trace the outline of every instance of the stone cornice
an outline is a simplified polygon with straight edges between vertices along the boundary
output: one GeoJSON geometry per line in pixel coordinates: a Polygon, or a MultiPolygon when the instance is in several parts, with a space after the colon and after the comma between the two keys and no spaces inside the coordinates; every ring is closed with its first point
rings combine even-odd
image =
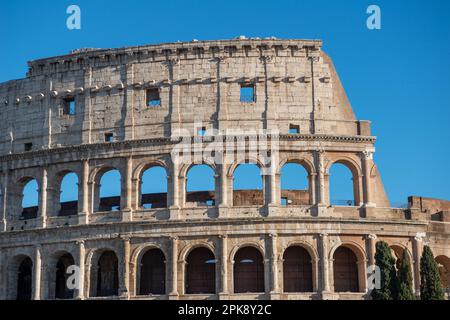
{"type": "Polygon", "coordinates": [[[249,39],[246,38],[242,39],[182,42],[109,49],[86,49],[74,50],[71,54],[35,60],[28,62],[29,68],[28,76],[47,74],[58,72],[58,65],[66,66],[70,69],[70,65],[77,65],[80,70],[89,66],[97,66],[101,63],[107,63],[112,65],[137,62],[147,59],[150,61],[159,61],[173,58],[188,59],[204,58],[214,58],[221,55],[227,55],[231,51],[250,50],[257,50],[262,53],[266,53],[271,51],[290,50],[292,54],[304,53],[306,48],[310,53],[320,50],[322,46],[322,40],[282,39],[271,38],[263,39],[253,38],[249,39]]]}
{"type": "MultiPolygon", "coordinates": [[[[132,231],[141,226],[145,229],[156,229],[185,228],[187,231],[187,225],[191,228],[210,226],[224,226],[237,223],[244,224],[269,224],[273,223],[288,224],[308,223],[329,225],[332,224],[360,224],[376,226],[376,225],[407,226],[419,228],[426,227],[430,221],[395,220],[377,219],[351,219],[327,217],[309,217],[298,218],[288,217],[264,218],[260,217],[250,218],[246,217],[244,218],[199,219],[185,220],[178,220],[122,222],[106,223],[68,226],[63,229],[77,234],[81,233],[98,234],[90,232],[93,230],[107,228],[111,230],[116,226],[124,233],[131,232],[139,238],[139,232],[132,231]]],[[[1,238],[21,237],[29,239],[32,234],[34,239],[40,236],[47,237],[51,237],[53,233],[57,233],[61,231],[61,227],[48,228],[26,230],[22,231],[14,231],[0,232],[0,244],[3,239],[1,238]]],[[[100,236],[94,236],[84,241],[109,240],[116,237],[111,235],[107,238],[100,236]]],[[[327,233],[328,235],[341,234],[341,231],[332,232],[333,226],[327,232],[321,231],[320,233],[327,233]]],[[[363,230],[356,232],[353,229],[352,234],[357,234],[366,235],[368,230],[363,230]]],[[[316,233],[304,229],[304,233],[309,234],[316,233]]],[[[378,232],[379,236],[383,236],[384,232],[378,232]]],[[[162,229],[161,234],[167,231],[162,229]]],[[[15,245],[21,246],[20,242],[15,245]]],[[[190,236],[187,232],[185,236],[190,236]]],[[[68,238],[66,241],[71,242],[68,238]]]]}
{"type": "MultiPolygon", "coordinates": [[[[122,151],[126,151],[130,149],[146,146],[163,145],[172,145],[180,142],[181,139],[172,140],[171,138],[154,138],[148,139],[131,140],[103,143],[85,144],[72,146],[51,148],[21,153],[9,154],[0,156],[0,162],[3,163],[10,161],[30,160],[50,156],[70,154],[74,152],[81,153],[81,158],[88,158],[95,157],[97,152],[122,151]]],[[[373,136],[356,136],[334,135],[326,135],[322,134],[318,135],[310,134],[284,134],[279,136],[280,141],[323,141],[342,142],[365,143],[374,143],[377,138],[373,136]]],[[[197,137],[191,137],[192,141],[200,142],[197,137]]],[[[207,143],[212,140],[205,140],[205,143],[207,143]]],[[[246,140],[252,137],[246,136],[246,140]]]]}

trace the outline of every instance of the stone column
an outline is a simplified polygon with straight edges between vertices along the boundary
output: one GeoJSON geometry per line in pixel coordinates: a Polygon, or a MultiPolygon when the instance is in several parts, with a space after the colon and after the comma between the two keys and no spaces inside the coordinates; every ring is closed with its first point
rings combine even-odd
{"type": "Polygon", "coordinates": [[[264,175],[263,184],[264,182],[264,187],[266,191],[265,200],[266,198],[265,203],[267,207],[267,210],[268,216],[276,216],[277,212],[277,207],[278,207],[277,203],[276,188],[276,182],[277,178],[275,173],[273,172],[268,172],[264,175]]]}
{"type": "Polygon", "coordinates": [[[32,292],[33,300],[40,300],[41,298],[41,280],[42,262],[41,255],[42,249],[40,245],[36,246],[35,248],[33,266],[33,288],[32,292]]]}
{"type": "Polygon", "coordinates": [[[179,72],[180,66],[180,60],[177,58],[171,58],[165,61],[165,65],[168,71],[169,91],[168,98],[169,110],[171,110],[170,116],[171,136],[174,136],[180,128],[180,94],[181,86],[174,84],[174,79],[178,79],[179,72]]]}
{"type": "Polygon", "coordinates": [[[423,249],[423,237],[426,236],[422,234],[418,234],[414,237],[413,242],[413,269],[414,287],[416,295],[418,298],[420,295],[420,260],[422,255],[423,249]]]}
{"type": "Polygon", "coordinates": [[[178,267],[178,238],[176,237],[171,237],[171,245],[172,249],[171,253],[171,276],[172,280],[171,285],[171,290],[169,294],[169,299],[178,299],[178,267]]]}
{"type": "Polygon", "coordinates": [[[270,248],[271,248],[271,282],[271,297],[272,299],[274,294],[275,295],[279,294],[279,285],[278,258],[278,242],[277,240],[278,238],[276,234],[269,234],[269,236],[271,240],[270,248]]]}
{"type": "Polygon", "coordinates": [[[321,276],[322,284],[322,293],[326,293],[330,292],[330,280],[329,269],[328,248],[328,234],[324,233],[323,233],[319,235],[320,249],[320,265],[322,277],[321,276]]]}
{"type": "Polygon", "coordinates": [[[275,205],[277,205],[277,195],[276,197],[277,189],[277,175],[276,173],[272,173],[269,175],[270,191],[270,204],[275,205]]]}
{"type": "MultiPolygon", "coordinates": [[[[220,196],[219,212],[219,216],[222,217],[226,216],[227,211],[226,208],[228,208],[228,181],[227,170],[226,166],[223,162],[220,166],[220,196]],[[225,208],[222,211],[221,208],[225,208]]],[[[224,161],[225,157],[221,160],[224,161]]]]}
{"type": "Polygon", "coordinates": [[[119,288],[119,294],[122,298],[127,299],[129,298],[129,271],[130,249],[130,238],[128,237],[123,237],[122,242],[122,252],[123,256],[122,263],[122,270],[121,274],[119,274],[120,283],[119,288]]]}
{"type": "Polygon", "coordinates": [[[376,246],[376,242],[377,236],[374,234],[368,234],[366,237],[366,239],[368,243],[367,248],[368,246],[368,260],[369,266],[375,265],[375,260],[376,246]]]}
{"type": "Polygon", "coordinates": [[[217,112],[217,123],[216,128],[222,131],[226,129],[227,125],[228,116],[227,105],[227,98],[226,100],[228,89],[228,84],[223,81],[219,81],[222,77],[221,68],[222,63],[228,58],[224,56],[220,56],[215,59],[216,63],[216,67],[217,73],[216,72],[217,90],[217,104],[216,108],[217,112]]]}
{"type": "Polygon", "coordinates": [[[5,170],[2,176],[3,180],[1,194],[1,213],[0,228],[0,232],[2,231],[6,231],[7,229],[7,211],[8,207],[7,204],[8,198],[7,199],[8,190],[8,170],[5,170]]]}
{"type": "Polygon", "coordinates": [[[123,206],[121,209],[122,213],[122,221],[132,221],[132,209],[131,211],[132,205],[132,168],[133,164],[132,157],[127,157],[126,160],[125,172],[125,176],[122,183],[123,187],[123,191],[122,194],[124,198],[121,202],[122,202],[123,206]]]}
{"type": "MultiPolygon", "coordinates": [[[[375,234],[367,234],[366,237],[367,245],[366,243],[367,249],[367,262],[369,267],[374,266],[375,264],[375,257],[377,237],[375,234]]],[[[367,274],[363,276],[366,280],[367,285],[366,286],[370,285],[367,281],[367,274]]]]}
{"type": "Polygon", "coordinates": [[[319,177],[318,181],[319,185],[319,205],[322,206],[326,206],[325,191],[325,175],[324,158],[323,151],[317,152],[318,156],[319,172],[318,178],[319,177]]]}
{"type": "Polygon", "coordinates": [[[89,160],[82,160],[82,166],[81,187],[79,190],[80,212],[79,213],[79,224],[89,224],[89,215],[90,211],[89,206],[89,160]]]}
{"type": "Polygon", "coordinates": [[[372,182],[370,174],[370,170],[373,156],[373,152],[369,151],[364,151],[362,154],[364,173],[363,172],[364,178],[364,185],[363,183],[364,189],[364,206],[367,207],[375,207],[375,205],[372,201],[372,182]]]}
{"type": "Polygon", "coordinates": [[[316,189],[316,182],[317,174],[313,173],[312,173],[308,175],[309,187],[309,198],[310,196],[309,202],[311,205],[315,205],[317,204],[316,189]]]}
{"type": "Polygon", "coordinates": [[[172,170],[171,174],[170,179],[168,179],[170,183],[170,201],[169,205],[170,213],[170,219],[178,219],[178,216],[180,207],[180,203],[179,198],[180,200],[179,181],[179,158],[172,155],[172,170]]]}
{"type": "Polygon", "coordinates": [[[264,263],[264,288],[267,299],[271,296],[271,263],[270,259],[265,256],[263,261],[264,263]]]}
{"type": "MultiPolygon", "coordinates": [[[[6,300],[7,296],[6,298],[7,274],[7,268],[5,258],[2,250],[0,250],[0,300],[6,300]]],[[[0,231],[1,233],[1,229],[0,231]]]]}
{"type": "Polygon", "coordinates": [[[48,178],[47,169],[45,166],[42,170],[42,175],[39,198],[40,197],[39,205],[40,203],[38,214],[39,212],[39,219],[38,226],[42,228],[46,228],[47,218],[47,198],[48,178]]]}
{"type": "Polygon", "coordinates": [[[229,293],[228,290],[228,239],[227,235],[220,235],[221,241],[221,251],[220,264],[221,262],[220,268],[221,286],[221,290],[219,294],[219,299],[223,299],[227,297],[229,293]]]}
{"type": "MultiPolygon", "coordinates": [[[[123,130],[124,140],[133,140],[135,137],[135,118],[134,120],[135,91],[132,86],[127,86],[124,91],[122,106],[122,114],[124,114],[124,123],[123,130]]],[[[126,75],[124,80],[122,76],[121,82],[134,83],[134,76],[135,64],[131,63],[125,65],[125,69],[126,75]]]]}
{"type": "Polygon", "coordinates": [[[76,243],[78,247],[78,256],[79,278],[79,286],[77,290],[75,290],[75,299],[79,300],[83,300],[85,297],[84,289],[85,281],[85,245],[84,241],[77,241],[76,243]]]}

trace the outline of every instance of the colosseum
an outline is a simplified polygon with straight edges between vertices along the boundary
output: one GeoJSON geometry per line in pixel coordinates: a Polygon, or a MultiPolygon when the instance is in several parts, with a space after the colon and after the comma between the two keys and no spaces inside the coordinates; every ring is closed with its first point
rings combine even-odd
{"type": "Polygon", "coordinates": [[[320,40],[242,39],[182,42],[115,49],[78,49],[67,55],[31,61],[25,78],[0,84],[1,217],[0,222],[0,299],[51,299],[291,299],[370,299],[367,274],[374,263],[374,248],[378,240],[386,241],[397,258],[406,250],[412,261],[414,291],[419,294],[419,261],[424,244],[432,247],[448,296],[450,279],[450,202],[415,196],[409,198],[407,207],[392,207],[386,195],[380,175],[373,160],[375,138],[369,121],[357,120],[332,62],[322,49],[320,40]],[[347,167],[352,174],[353,200],[338,204],[330,202],[330,169],[335,163],[347,167]],[[289,164],[301,165],[307,172],[307,190],[283,190],[280,185],[283,167],[289,164]],[[233,190],[236,180],[235,172],[244,163],[257,165],[262,188],[251,190],[233,190]],[[189,172],[199,165],[210,167],[214,190],[189,191],[187,187],[189,172]],[[232,148],[214,150],[211,157],[190,158],[195,151],[172,152],[187,141],[203,149],[215,142],[228,143],[232,148]],[[162,169],[166,193],[145,193],[142,189],[145,172],[162,169]],[[102,177],[110,171],[120,172],[119,196],[102,197],[102,177]],[[68,174],[77,176],[78,199],[74,201],[61,201],[61,185],[68,174]],[[24,206],[24,188],[32,182],[36,183],[37,205],[24,206]],[[263,139],[264,131],[268,150],[255,149],[263,139]],[[75,287],[69,287],[70,267],[73,271],[75,287]]]}

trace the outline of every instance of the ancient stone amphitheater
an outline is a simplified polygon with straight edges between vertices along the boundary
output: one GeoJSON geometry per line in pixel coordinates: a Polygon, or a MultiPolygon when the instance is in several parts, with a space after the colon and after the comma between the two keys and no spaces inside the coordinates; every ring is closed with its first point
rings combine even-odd
{"type": "Polygon", "coordinates": [[[406,249],[413,264],[414,290],[419,290],[419,260],[424,243],[430,245],[439,264],[443,284],[448,288],[450,276],[450,202],[411,196],[407,208],[392,208],[386,196],[381,178],[373,161],[375,137],[371,134],[370,122],[356,119],[332,62],[322,50],[321,40],[242,39],[219,41],[197,41],[112,49],[81,49],[66,55],[30,62],[26,78],[0,84],[1,219],[0,224],[0,298],[7,299],[368,299],[367,272],[374,263],[374,245],[379,240],[387,241],[398,259],[406,249]],[[214,159],[227,157],[228,161],[180,162],[172,150],[187,137],[179,132],[186,132],[189,140],[201,146],[217,141],[239,144],[244,157],[233,151],[213,153],[214,159]],[[330,202],[330,167],[337,163],[347,166],[353,177],[354,200],[337,205],[330,202]],[[256,163],[261,172],[263,187],[259,190],[233,190],[235,170],[244,162],[256,163]],[[290,162],[302,165],[308,174],[308,190],[282,190],[280,184],[282,167],[290,162]],[[212,168],[215,189],[189,193],[186,187],[189,170],[203,163],[212,168]],[[156,167],[165,169],[167,193],[146,194],[141,191],[143,173],[156,167]],[[101,177],[112,169],[120,171],[120,196],[101,197],[101,177]],[[243,128],[249,132],[280,132],[267,138],[271,150],[265,154],[271,161],[263,163],[260,152],[251,152],[255,135],[242,133],[243,128]],[[61,185],[65,176],[75,173],[78,179],[78,201],[60,202],[61,185]],[[22,206],[23,188],[32,181],[37,183],[38,205],[29,207],[22,206]],[[71,265],[78,279],[66,272],[71,265]]]}

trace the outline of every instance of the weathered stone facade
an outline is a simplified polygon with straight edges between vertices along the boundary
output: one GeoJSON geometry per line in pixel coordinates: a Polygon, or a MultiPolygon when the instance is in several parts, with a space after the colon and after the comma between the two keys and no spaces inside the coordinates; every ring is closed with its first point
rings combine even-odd
{"type": "Polygon", "coordinates": [[[58,263],[62,257],[80,267],[81,287],[70,296],[77,299],[99,299],[103,296],[125,299],[367,299],[367,267],[374,264],[374,247],[377,240],[388,241],[396,254],[407,249],[413,264],[414,288],[419,289],[419,260],[424,242],[428,243],[441,264],[443,277],[450,277],[450,230],[448,205],[441,201],[440,212],[430,212],[414,205],[407,209],[391,208],[373,158],[375,137],[370,133],[370,122],[356,120],[331,60],[321,49],[321,41],[301,40],[238,40],[178,43],[106,50],[81,50],[68,55],[30,62],[27,78],[0,84],[0,149],[1,171],[0,270],[0,299],[16,299],[19,291],[29,290],[32,299],[54,299],[58,290],[58,263]],[[186,175],[192,165],[176,163],[171,156],[177,129],[188,129],[196,137],[199,123],[206,129],[279,129],[279,157],[275,172],[263,176],[262,204],[245,205],[233,191],[233,173],[240,162],[224,164],[207,163],[214,169],[216,182],[214,205],[193,205],[187,200],[186,175]],[[153,166],[165,167],[168,181],[167,206],[146,210],[140,205],[142,172],[153,166]],[[296,202],[281,206],[280,170],[285,163],[300,163],[308,172],[309,192],[295,197],[296,202]],[[335,163],[345,164],[353,174],[354,206],[332,206],[329,195],[329,169],[335,163]],[[244,247],[255,248],[261,259],[261,283],[256,292],[242,292],[236,277],[243,277],[234,256],[244,247]],[[214,286],[205,293],[189,294],[192,289],[189,256],[195,248],[207,247],[213,255],[214,267],[201,271],[214,278],[214,286]],[[301,247],[307,252],[309,285],[301,292],[287,292],[286,270],[294,270],[285,253],[290,247],[301,247]],[[120,210],[101,212],[99,180],[111,167],[121,172],[120,210]],[[59,199],[61,180],[68,172],[76,173],[79,180],[77,214],[61,214],[59,199]],[[155,247],[162,251],[164,263],[144,276],[159,277],[160,287],[151,289],[158,294],[143,294],[144,254],[155,247]],[[36,179],[39,187],[39,206],[25,210],[21,205],[23,186],[31,179],[36,179]],[[341,264],[337,252],[342,248],[350,249],[341,255],[355,259],[356,279],[346,279],[353,266],[341,264]],[[241,84],[253,85],[256,98],[248,104],[240,101],[241,84]],[[150,109],[147,105],[149,90],[157,90],[161,102],[150,109]],[[353,290],[337,290],[346,281],[357,285],[353,290]],[[71,114],[65,110],[70,100],[76,104],[76,112],[71,114]],[[292,127],[298,128],[296,133],[289,133],[292,127]]]}

